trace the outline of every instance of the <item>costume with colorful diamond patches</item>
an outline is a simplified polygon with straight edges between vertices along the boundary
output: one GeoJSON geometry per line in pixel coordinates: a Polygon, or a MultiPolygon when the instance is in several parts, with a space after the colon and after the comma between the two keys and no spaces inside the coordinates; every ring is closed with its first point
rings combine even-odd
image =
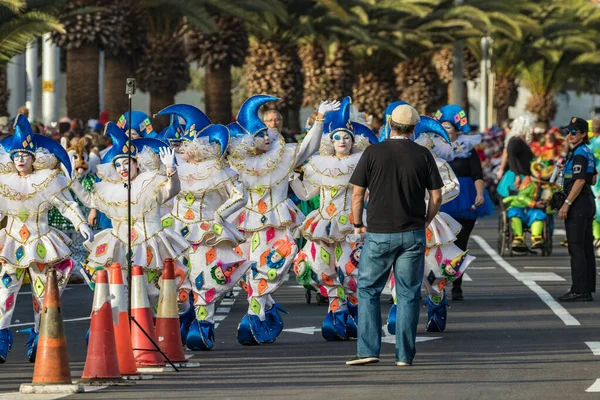
{"type": "Polygon", "coordinates": [[[31,280],[33,306],[35,311],[35,326],[29,330],[28,356],[32,363],[35,359],[40,312],[42,307],[46,281],[45,274],[50,267],[55,268],[59,281],[59,289],[62,294],[73,268],[69,246],[71,242],[70,238],[62,232],[48,225],[48,211],[55,206],[86,239],[93,239],[93,234],[77,204],[69,192],[71,168],[69,157],[64,148],[49,138],[33,133],[30,124],[23,115],[18,115],[15,124],[15,135],[3,141],[0,151],[0,218],[7,217],[7,226],[0,231],[0,363],[5,361],[12,342],[12,334],[9,329],[19,290],[23,282],[25,272],[29,273],[31,280]],[[63,164],[66,175],[57,168],[58,161],[63,164]],[[33,162],[30,169],[25,165],[29,162],[33,162]]]}
{"type": "Polygon", "coordinates": [[[189,282],[187,278],[187,269],[180,260],[186,254],[189,244],[180,234],[162,226],[159,206],[179,193],[180,185],[174,162],[174,156],[163,142],[153,139],[135,139],[130,144],[124,133],[111,121],[106,127],[105,134],[111,136],[113,145],[98,167],[98,177],[102,180],[97,183],[91,193],[86,191],[76,181],[72,186],[77,196],[85,205],[104,213],[112,221],[112,228],[106,229],[97,234],[94,241],[86,244],[89,253],[85,270],[92,282],[96,268],[108,267],[112,262],[119,262],[123,270],[124,282],[126,282],[128,259],[127,255],[129,235],[132,243],[132,264],[143,266],[148,285],[147,289],[151,307],[156,306],[159,293],[159,280],[163,265],[163,260],[169,258],[175,260],[175,272],[180,291],[179,299],[181,310],[185,311],[189,306],[189,282]],[[117,173],[117,166],[127,165],[128,145],[132,153],[131,174],[131,227],[128,226],[128,208],[127,177],[117,173]],[[161,158],[156,154],[157,150],[161,150],[161,158]],[[161,166],[161,161],[167,168],[161,166]]]}
{"type": "Polygon", "coordinates": [[[245,207],[233,214],[229,219],[239,230],[243,231],[248,241],[240,246],[244,257],[255,262],[246,276],[246,281],[243,285],[248,293],[249,306],[248,313],[241,322],[238,329],[238,341],[245,345],[273,342],[282,330],[283,321],[277,310],[283,310],[275,302],[271,294],[282,285],[284,278],[288,273],[297,251],[292,232],[302,221],[303,215],[288,197],[289,179],[294,169],[300,166],[318,150],[323,130],[323,115],[339,107],[339,103],[326,102],[320,106],[320,121],[315,123],[301,144],[285,144],[282,136],[274,130],[267,129],[258,116],[258,110],[264,103],[279,100],[272,96],[256,95],[247,100],[241,108],[236,122],[228,125],[232,138],[229,161],[233,169],[237,171],[248,192],[248,201],[245,207]],[[258,150],[257,143],[262,143],[262,148],[258,150]]]}
{"type": "Polygon", "coordinates": [[[227,166],[222,158],[228,146],[229,132],[225,126],[213,124],[201,111],[191,105],[179,104],[168,107],[156,115],[170,114],[185,119],[188,129],[177,138],[182,141],[179,147],[178,170],[182,191],[174,198],[172,211],[163,218],[163,225],[182,235],[192,246],[188,259],[194,307],[180,316],[182,340],[191,350],[211,350],[214,345],[214,320],[215,304],[238,283],[251,264],[242,257],[238,245],[246,240],[244,236],[225,219],[244,206],[247,200],[247,193],[238,179],[237,173],[227,166]]]}
{"type": "Polygon", "coordinates": [[[371,130],[364,125],[350,121],[351,99],[347,97],[343,100],[340,110],[328,114],[319,154],[312,156],[302,168],[304,174],[302,181],[297,173],[290,186],[301,200],[306,200],[320,194],[320,207],[308,215],[299,229],[307,242],[296,258],[294,270],[301,284],[313,286],[329,299],[329,309],[322,326],[322,335],[327,340],[346,340],[357,335],[358,302],[357,291],[358,268],[357,263],[361,245],[347,243],[346,236],[353,232],[351,205],[352,185],[348,182],[364,151],[369,144],[378,142],[377,138],[371,130]],[[343,158],[337,158],[334,143],[342,146],[347,155],[343,158]],[[352,141],[346,145],[343,140],[348,134],[352,141]]]}
{"type": "MultiPolygon", "coordinates": [[[[462,226],[449,215],[443,212],[439,212],[426,229],[426,242],[424,277],[423,284],[427,292],[427,297],[425,302],[428,307],[428,314],[426,330],[430,332],[441,332],[445,330],[448,304],[444,289],[447,284],[462,276],[467,267],[475,258],[462,251],[453,243],[462,226]]],[[[419,122],[415,128],[413,139],[417,143],[429,149],[433,155],[443,181],[442,194],[442,204],[449,202],[458,196],[460,191],[459,181],[447,162],[440,155],[449,154],[450,141],[445,130],[440,123],[429,117],[421,116],[419,122]]],[[[391,308],[388,317],[388,332],[395,335],[396,327],[396,305],[391,308]]],[[[392,274],[390,279],[391,283],[391,291],[395,303],[396,297],[392,274]]]]}

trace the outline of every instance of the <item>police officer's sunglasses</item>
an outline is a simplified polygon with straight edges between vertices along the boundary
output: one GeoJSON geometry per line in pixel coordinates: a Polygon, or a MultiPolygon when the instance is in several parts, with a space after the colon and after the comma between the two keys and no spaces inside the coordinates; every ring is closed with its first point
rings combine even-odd
{"type": "Polygon", "coordinates": [[[565,137],[567,135],[575,135],[579,133],[583,133],[579,130],[576,130],[572,129],[574,130],[569,130],[564,133],[565,137]]]}

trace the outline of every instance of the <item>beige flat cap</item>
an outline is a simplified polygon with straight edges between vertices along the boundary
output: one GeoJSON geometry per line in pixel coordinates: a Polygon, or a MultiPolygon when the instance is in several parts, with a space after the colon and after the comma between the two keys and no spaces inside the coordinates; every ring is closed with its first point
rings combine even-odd
{"type": "Polygon", "coordinates": [[[420,118],[419,113],[412,107],[408,105],[400,105],[393,110],[391,117],[391,119],[394,123],[408,125],[416,125],[420,118]]]}

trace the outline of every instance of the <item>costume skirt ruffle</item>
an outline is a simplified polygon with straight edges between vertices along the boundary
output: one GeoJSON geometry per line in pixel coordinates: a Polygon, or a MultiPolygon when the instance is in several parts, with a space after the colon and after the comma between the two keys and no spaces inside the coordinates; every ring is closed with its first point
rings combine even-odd
{"type": "Polygon", "coordinates": [[[0,230],[0,262],[5,262],[17,268],[26,268],[33,264],[52,264],[60,262],[70,257],[71,251],[69,247],[71,240],[66,234],[54,228],[50,228],[49,232],[39,237],[24,244],[16,240],[12,237],[8,235],[6,229],[0,230]]]}
{"type": "Polygon", "coordinates": [[[487,190],[484,191],[484,204],[474,209],[472,209],[477,193],[473,179],[469,177],[459,177],[460,189],[460,194],[456,198],[449,202],[442,205],[440,211],[444,212],[456,219],[477,219],[494,214],[494,205],[487,190]]]}

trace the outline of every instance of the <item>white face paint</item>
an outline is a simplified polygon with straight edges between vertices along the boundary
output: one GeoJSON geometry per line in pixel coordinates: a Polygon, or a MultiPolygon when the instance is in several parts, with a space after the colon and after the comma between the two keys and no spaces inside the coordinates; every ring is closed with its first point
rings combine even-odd
{"type": "Polygon", "coordinates": [[[353,140],[352,135],[347,132],[335,132],[332,137],[334,149],[336,156],[346,156],[350,154],[352,148],[353,140]]]}
{"type": "Polygon", "coordinates": [[[255,147],[258,152],[259,153],[263,153],[267,152],[270,148],[270,138],[267,132],[268,131],[263,131],[255,135],[255,147]]]}
{"type": "Polygon", "coordinates": [[[121,157],[114,161],[114,167],[117,173],[122,181],[127,181],[130,174],[131,174],[131,180],[133,180],[138,174],[137,162],[133,158],[131,161],[131,171],[129,171],[129,165],[127,157],[121,157]]]}
{"type": "Polygon", "coordinates": [[[13,154],[12,158],[16,168],[20,175],[28,175],[32,173],[33,169],[34,157],[30,153],[24,152],[17,152],[13,154]]]}
{"type": "Polygon", "coordinates": [[[457,131],[453,124],[449,122],[443,122],[442,125],[448,134],[452,142],[454,142],[457,138],[457,131]]]}

